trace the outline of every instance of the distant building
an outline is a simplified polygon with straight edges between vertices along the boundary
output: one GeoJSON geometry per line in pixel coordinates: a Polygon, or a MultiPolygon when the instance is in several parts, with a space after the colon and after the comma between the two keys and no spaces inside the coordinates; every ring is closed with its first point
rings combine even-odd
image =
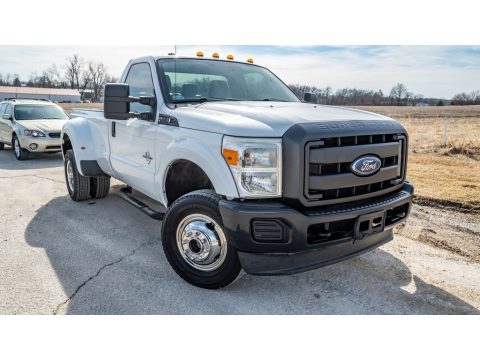
{"type": "Polygon", "coordinates": [[[81,102],[81,97],[80,93],[76,90],[67,89],[49,88],[18,87],[6,86],[0,86],[0,101],[3,101],[5,99],[15,98],[38,99],[45,99],[50,100],[56,102],[73,102],[71,103],[81,102]]]}

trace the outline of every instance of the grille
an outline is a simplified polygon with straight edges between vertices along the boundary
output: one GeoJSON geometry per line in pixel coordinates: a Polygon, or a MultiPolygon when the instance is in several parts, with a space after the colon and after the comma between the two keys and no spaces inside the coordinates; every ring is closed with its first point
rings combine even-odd
{"type": "Polygon", "coordinates": [[[402,134],[377,134],[375,135],[366,135],[324,138],[317,141],[307,142],[305,150],[306,175],[305,188],[305,196],[308,200],[332,203],[351,200],[353,198],[366,198],[387,192],[404,181],[406,141],[406,136],[402,134]],[[351,168],[352,164],[357,158],[369,155],[374,155],[381,159],[381,167],[375,175],[360,177],[352,173],[351,168]]]}
{"type": "Polygon", "coordinates": [[[52,138],[60,138],[60,132],[56,132],[52,133],[49,133],[49,136],[52,138]]]}

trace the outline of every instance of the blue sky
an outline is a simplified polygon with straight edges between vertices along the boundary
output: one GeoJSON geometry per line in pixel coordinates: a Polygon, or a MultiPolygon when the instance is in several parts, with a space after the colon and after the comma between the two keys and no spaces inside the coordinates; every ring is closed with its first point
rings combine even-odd
{"type": "MultiPolygon", "coordinates": [[[[321,87],[330,86],[335,89],[346,87],[381,89],[385,92],[389,92],[392,86],[399,82],[404,82],[410,91],[427,96],[448,98],[459,92],[469,92],[480,88],[480,46],[268,46],[228,45],[224,46],[197,45],[193,46],[177,46],[178,55],[194,55],[197,50],[202,50],[208,55],[217,50],[223,57],[232,52],[237,60],[244,60],[251,57],[259,64],[268,67],[287,83],[299,83],[321,87]]],[[[165,55],[173,50],[173,45],[166,46],[0,46],[0,73],[18,73],[26,80],[33,71],[39,73],[54,63],[61,67],[66,57],[77,52],[84,58],[104,62],[113,75],[119,76],[128,60],[134,57],[145,55],[165,55]]]]}

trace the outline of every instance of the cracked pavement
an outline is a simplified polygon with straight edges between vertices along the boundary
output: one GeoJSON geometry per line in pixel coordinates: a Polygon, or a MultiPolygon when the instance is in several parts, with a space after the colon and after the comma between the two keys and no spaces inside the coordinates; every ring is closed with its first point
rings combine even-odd
{"type": "Polygon", "coordinates": [[[118,188],[113,187],[108,198],[75,203],[69,199],[65,187],[61,154],[37,155],[32,160],[18,162],[8,147],[6,151],[0,151],[0,314],[471,314],[478,314],[480,306],[480,264],[450,252],[397,235],[394,241],[376,250],[345,262],[299,275],[275,277],[257,277],[244,275],[227,288],[215,291],[195,288],[181,280],[170,267],[163,253],[160,241],[160,222],[151,219],[118,197],[118,188]]]}

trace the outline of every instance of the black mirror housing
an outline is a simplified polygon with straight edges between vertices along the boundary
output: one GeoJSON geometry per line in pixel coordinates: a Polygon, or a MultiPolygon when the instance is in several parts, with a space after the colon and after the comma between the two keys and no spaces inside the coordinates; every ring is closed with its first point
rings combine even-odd
{"type": "Polygon", "coordinates": [[[125,120],[130,118],[137,117],[143,120],[151,121],[155,120],[152,112],[136,113],[130,112],[130,103],[135,102],[152,107],[153,109],[156,105],[156,96],[146,96],[134,97],[130,96],[129,85],[121,83],[111,83],[105,85],[104,96],[104,116],[108,119],[125,120]]]}
{"type": "Polygon", "coordinates": [[[104,94],[104,114],[105,118],[110,119],[125,120],[131,118],[130,112],[129,89],[129,85],[120,83],[110,83],[105,85],[104,94]]]}
{"type": "Polygon", "coordinates": [[[315,105],[318,101],[317,95],[313,93],[306,92],[304,95],[304,101],[310,103],[315,103],[315,105]]]}

